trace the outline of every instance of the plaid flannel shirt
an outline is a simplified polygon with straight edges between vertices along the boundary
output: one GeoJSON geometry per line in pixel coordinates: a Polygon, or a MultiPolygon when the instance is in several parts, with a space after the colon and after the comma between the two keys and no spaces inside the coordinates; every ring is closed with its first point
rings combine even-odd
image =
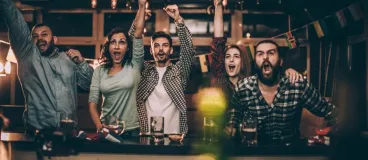
{"type": "MultiPolygon", "coordinates": [[[[179,39],[180,43],[180,57],[179,61],[175,64],[170,63],[166,70],[162,79],[163,84],[165,89],[168,93],[173,102],[180,112],[179,118],[180,124],[180,132],[186,134],[188,130],[187,119],[187,110],[184,92],[186,88],[191,68],[192,63],[194,59],[195,51],[192,40],[191,35],[188,29],[184,23],[177,22],[176,25],[179,39]]],[[[148,98],[153,91],[155,87],[158,83],[159,77],[158,73],[154,65],[149,62],[145,62],[144,64],[140,83],[138,87],[137,96],[137,105],[139,117],[141,132],[145,133],[148,132],[148,126],[149,122],[147,116],[147,112],[145,103],[148,98]]],[[[129,32],[129,34],[134,33],[135,27],[133,24],[129,32]]]]}
{"type": "Polygon", "coordinates": [[[225,95],[227,100],[230,101],[231,98],[234,93],[235,87],[232,83],[227,76],[227,74],[225,68],[225,51],[226,47],[227,37],[213,37],[212,44],[211,42],[210,50],[212,54],[212,58],[211,56],[210,61],[211,86],[219,88],[223,91],[225,95]]]}
{"type": "Polygon", "coordinates": [[[305,78],[293,84],[290,83],[287,77],[282,77],[276,94],[273,102],[271,106],[268,105],[261,93],[258,87],[258,76],[251,76],[238,82],[235,88],[235,92],[231,102],[232,109],[229,113],[229,124],[233,124],[236,126],[241,122],[244,117],[248,116],[256,118],[258,122],[258,133],[260,137],[264,136],[273,140],[286,140],[290,138],[299,138],[299,126],[302,108],[306,108],[316,116],[323,117],[327,120],[329,125],[336,125],[338,120],[337,117],[339,109],[330,103],[326,102],[317,89],[315,89],[305,78]]]}

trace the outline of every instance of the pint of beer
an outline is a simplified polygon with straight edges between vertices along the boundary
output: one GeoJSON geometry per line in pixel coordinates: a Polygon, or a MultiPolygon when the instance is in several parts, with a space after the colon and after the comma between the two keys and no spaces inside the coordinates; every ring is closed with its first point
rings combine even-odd
{"type": "Polygon", "coordinates": [[[211,142],[216,141],[217,137],[216,138],[217,134],[217,127],[215,123],[213,118],[211,117],[204,117],[204,123],[203,136],[203,140],[207,142],[211,142]]]}
{"type": "Polygon", "coordinates": [[[242,143],[246,144],[250,146],[253,145],[257,145],[257,120],[254,118],[245,118],[241,124],[240,124],[239,128],[242,141],[242,143]]]}
{"type": "Polygon", "coordinates": [[[151,126],[150,129],[151,135],[153,139],[154,142],[157,143],[162,142],[164,139],[164,117],[160,116],[152,116],[150,119],[151,126]]]}

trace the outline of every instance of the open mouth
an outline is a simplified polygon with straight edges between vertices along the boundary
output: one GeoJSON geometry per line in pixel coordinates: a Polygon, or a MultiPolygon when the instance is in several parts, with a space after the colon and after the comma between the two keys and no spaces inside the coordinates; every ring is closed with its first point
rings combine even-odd
{"type": "Polygon", "coordinates": [[[262,69],[263,67],[263,72],[266,74],[270,74],[272,70],[272,67],[270,63],[266,62],[264,63],[262,69]]]}
{"type": "Polygon", "coordinates": [[[158,53],[158,57],[162,59],[163,58],[165,58],[166,54],[164,53],[158,53]]]}
{"type": "Polygon", "coordinates": [[[40,43],[37,44],[37,45],[39,49],[45,49],[46,47],[46,43],[42,42],[40,43]]]}
{"type": "Polygon", "coordinates": [[[121,56],[121,53],[119,52],[115,52],[113,53],[114,57],[112,57],[116,60],[120,60],[121,56]]]}
{"type": "Polygon", "coordinates": [[[229,64],[228,67],[230,72],[234,72],[235,70],[235,65],[233,64],[229,64]]]}

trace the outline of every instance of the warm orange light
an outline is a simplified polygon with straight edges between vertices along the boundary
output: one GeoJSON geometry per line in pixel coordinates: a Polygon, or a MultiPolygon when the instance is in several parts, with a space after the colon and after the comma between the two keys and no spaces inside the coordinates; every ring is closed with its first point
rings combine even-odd
{"type": "Polygon", "coordinates": [[[117,4],[117,0],[111,0],[111,7],[112,9],[116,9],[117,4]]]}
{"type": "Polygon", "coordinates": [[[246,36],[247,39],[250,39],[250,35],[251,37],[250,33],[247,33],[246,36]]]}
{"type": "Polygon", "coordinates": [[[0,64],[0,72],[1,74],[4,70],[4,66],[1,62],[0,64]]]}
{"type": "Polygon", "coordinates": [[[11,65],[10,61],[6,61],[4,69],[5,69],[5,74],[10,74],[11,70],[11,65]]]}
{"type": "Polygon", "coordinates": [[[222,4],[225,8],[227,5],[227,0],[223,0],[222,3],[222,4]]]}
{"type": "Polygon", "coordinates": [[[6,59],[8,61],[12,62],[13,63],[17,63],[17,60],[12,49],[11,50],[11,46],[8,51],[8,53],[6,59]]]}
{"type": "Polygon", "coordinates": [[[126,3],[126,8],[130,10],[132,9],[131,3],[132,2],[128,1],[126,3]]]}
{"type": "Polygon", "coordinates": [[[91,6],[92,8],[96,8],[97,4],[97,0],[91,0],[91,6]]]}

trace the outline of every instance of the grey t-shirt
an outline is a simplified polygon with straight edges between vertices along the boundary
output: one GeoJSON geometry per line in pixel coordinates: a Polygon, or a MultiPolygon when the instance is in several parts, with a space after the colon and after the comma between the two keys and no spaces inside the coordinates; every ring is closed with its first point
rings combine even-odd
{"type": "Polygon", "coordinates": [[[139,127],[138,115],[137,111],[136,102],[136,97],[138,85],[140,80],[141,70],[143,63],[144,50],[143,45],[143,39],[133,39],[133,54],[132,65],[125,64],[123,69],[119,72],[112,76],[108,75],[108,69],[103,66],[100,66],[95,69],[92,79],[89,98],[89,102],[93,102],[97,104],[102,93],[103,97],[102,112],[100,118],[103,122],[106,115],[114,116],[118,117],[120,121],[125,121],[126,126],[126,130],[134,129],[139,127]]]}

